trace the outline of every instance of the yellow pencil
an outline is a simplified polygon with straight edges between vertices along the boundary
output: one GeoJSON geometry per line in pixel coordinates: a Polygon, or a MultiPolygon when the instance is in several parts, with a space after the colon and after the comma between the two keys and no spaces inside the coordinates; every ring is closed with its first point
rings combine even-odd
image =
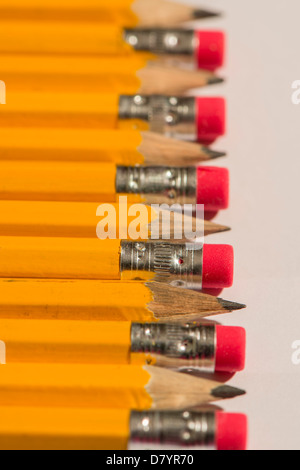
{"type": "Polygon", "coordinates": [[[72,129],[3,127],[0,130],[0,160],[54,161],[109,162],[121,165],[153,165],[188,166],[225,156],[225,152],[218,152],[199,144],[170,138],[160,134],[135,130],[72,129]]]}
{"type": "Polygon", "coordinates": [[[154,282],[147,283],[139,281],[104,281],[82,280],[62,280],[9,278],[0,280],[0,318],[8,320],[15,319],[45,320],[124,321],[144,322],[171,321],[177,321],[181,322],[196,321],[211,315],[224,314],[245,308],[245,305],[204,294],[154,282]]]}
{"type": "Polygon", "coordinates": [[[0,0],[0,15],[2,19],[39,20],[63,20],[68,21],[81,20],[118,24],[124,26],[172,26],[195,19],[202,19],[217,16],[217,13],[201,9],[196,9],[190,6],[167,0],[113,0],[111,3],[104,0],[57,0],[51,1],[47,0],[42,2],[38,0],[0,0]]]}
{"type": "MultiPolygon", "coordinates": [[[[102,205],[97,203],[77,203],[25,201],[0,201],[0,236],[30,236],[82,238],[108,237],[107,228],[107,218],[105,212],[105,208],[101,209],[102,205]]],[[[199,220],[183,213],[175,213],[170,211],[155,209],[155,207],[140,205],[133,206],[135,213],[140,213],[146,209],[144,224],[140,226],[140,239],[146,239],[154,237],[161,239],[177,240],[185,238],[185,228],[190,227],[198,236],[214,234],[230,230],[228,227],[208,221],[199,220]]],[[[116,215],[113,221],[116,238],[130,238],[129,227],[134,218],[130,213],[132,206],[117,203],[111,206],[116,215]]],[[[139,224],[143,223],[139,217],[139,224]]]]}
{"type": "Polygon", "coordinates": [[[188,407],[198,406],[215,401],[234,397],[246,393],[241,390],[215,381],[182,374],[168,369],[151,366],[129,365],[119,365],[27,364],[10,364],[2,367],[0,377],[0,398],[2,406],[37,406],[95,408],[114,408],[143,410],[148,409],[182,409],[188,407]]]}
{"type": "Polygon", "coordinates": [[[218,211],[228,208],[229,202],[229,173],[226,168],[207,166],[174,167],[162,166],[121,166],[110,163],[95,162],[21,161],[16,162],[5,160],[0,162],[0,199],[8,200],[78,202],[127,203],[167,204],[169,206],[189,204],[192,208],[203,203],[206,211],[218,211]]]}
{"type": "Polygon", "coordinates": [[[130,94],[140,93],[145,94],[183,94],[188,90],[218,83],[224,81],[213,73],[205,70],[197,71],[161,63],[134,55],[125,58],[121,57],[116,58],[102,57],[104,58],[48,55],[0,54],[1,70],[1,79],[5,82],[8,92],[16,91],[73,92],[88,92],[130,94]]]}
{"type": "MultiPolygon", "coordinates": [[[[0,449],[7,450],[126,450],[138,450],[145,449],[160,450],[164,448],[177,450],[183,448],[187,451],[204,449],[229,450],[246,450],[247,419],[245,415],[228,413],[212,410],[208,407],[203,407],[199,410],[166,411],[160,410],[133,411],[118,409],[98,409],[27,407],[6,407],[0,406],[0,449]]],[[[107,457],[107,464],[120,464],[127,463],[135,465],[140,457],[126,457],[113,454],[107,457]]],[[[182,462],[187,461],[185,452],[181,456],[182,462]]],[[[161,461],[166,455],[161,455],[161,461]]]]}
{"type": "Polygon", "coordinates": [[[204,97],[152,95],[122,95],[111,93],[87,93],[23,92],[12,91],[8,93],[6,105],[0,107],[0,127],[21,127],[81,129],[133,129],[143,131],[148,130],[174,138],[180,138],[184,140],[198,141],[208,145],[225,133],[226,107],[225,99],[218,97],[204,97]]]}
{"type": "Polygon", "coordinates": [[[7,278],[72,279],[101,280],[156,280],[160,282],[192,289],[220,289],[231,286],[233,282],[234,261],[233,248],[228,245],[213,245],[198,243],[171,242],[148,240],[144,242],[113,239],[104,240],[88,238],[5,237],[0,238],[0,277],[7,278]]]}
{"type": "Polygon", "coordinates": [[[158,56],[165,63],[175,63],[179,60],[187,62],[201,68],[212,70],[223,65],[225,35],[219,31],[197,31],[190,29],[175,28],[169,27],[164,29],[138,28],[127,29],[119,25],[87,21],[65,22],[61,20],[48,21],[21,21],[1,17],[0,26],[0,53],[39,54],[57,54],[111,56],[127,56],[136,54],[149,60],[156,60],[158,56]]]}
{"type": "Polygon", "coordinates": [[[209,323],[176,324],[172,323],[150,323],[75,321],[27,320],[0,320],[0,360],[4,364],[19,363],[104,364],[117,364],[152,365],[174,369],[194,369],[203,373],[226,372],[230,373],[243,370],[245,361],[245,332],[242,328],[234,327],[226,327],[209,323]]]}

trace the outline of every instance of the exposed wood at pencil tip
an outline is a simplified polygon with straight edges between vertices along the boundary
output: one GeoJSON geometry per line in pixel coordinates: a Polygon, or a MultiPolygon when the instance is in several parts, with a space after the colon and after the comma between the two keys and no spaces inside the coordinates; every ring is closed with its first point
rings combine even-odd
{"type": "Polygon", "coordinates": [[[218,16],[217,13],[202,9],[196,9],[192,6],[174,2],[167,0],[135,0],[132,7],[133,10],[139,19],[139,26],[149,27],[154,26],[166,27],[179,24],[188,21],[196,19],[205,19],[211,17],[218,16]]]}
{"type": "Polygon", "coordinates": [[[144,369],[148,372],[151,377],[146,387],[147,391],[152,398],[153,402],[152,407],[159,409],[167,408],[174,409],[183,409],[198,406],[219,400],[229,399],[238,396],[245,395],[244,391],[237,388],[222,384],[212,380],[195,377],[165,369],[151,366],[144,366],[144,369]]]}
{"type": "Polygon", "coordinates": [[[137,76],[141,81],[141,86],[138,93],[147,94],[182,94],[191,89],[222,83],[224,79],[217,76],[211,72],[203,70],[190,70],[182,68],[165,65],[158,63],[152,63],[137,72],[137,76]]]}
{"type": "Polygon", "coordinates": [[[141,132],[142,138],[142,142],[137,150],[145,157],[145,164],[151,165],[180,166],[185,166],[194,165],[202,161],[207,161],[225,156],[225,152],[218,152],[196,143],[187,142],[166,137],[162,135],[150,132],[141,132]]]}
{"type": "Polygon", "coordinates": [[[157,237],[156,231],[158,231],[159,239],[163,239],[171,241],[185,240],[190,241],[197,237],[201,237],[204,230],[204,236],[224,232],[231,230],[230,227],[221,225],[208,221],[199,220],[195,217],[175,212],[164,210],[160,210],[159,221],[158,228],[155,222],[149,225],[151,235],[156,235],[157,237]],[[186,239],[184,231],[187,226],[195,235],[193,239],[187,238],[186,239]]]}
{"type": "Polygon", "coordinates": [[[213,315],[222,314],[245,308],[245,305],[228,301],[205,294],[170,286],[166,284],[153,282],[146,283],[153,295],[153,300],[148,304],[148,308],[157,319],[165,321],[196,321],[204,317],[213,315]]]}

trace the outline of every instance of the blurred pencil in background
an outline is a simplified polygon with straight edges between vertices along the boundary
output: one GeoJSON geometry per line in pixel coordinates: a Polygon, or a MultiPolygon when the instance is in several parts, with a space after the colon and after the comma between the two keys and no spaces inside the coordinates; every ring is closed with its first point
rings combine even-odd
{"type": "Polygon", "coordinates": [[[2,367],[0,377],[0,398],[2,406],[39,406],[62,407],[138,409],[180,409],[197,406],[216,401],[228,399],[245,394],[245,391],[211,380],[197,377],[154,366],[124,365],[39,364],[12,364],[2,367]]]}
{"type": "Polygon", "coordinates": [[[124,29],[115,25],[100,24],[89,22],[76,22],[48,21],[44,22],[26,21],[0,20],[0,53],[41,54],[60,54],[106,56],[128,56],[136,54],[150,61],[157,60],[169,63],[181,61],[195,67],[211,70],[215,70],[223,65],[224,59],[225,38],[223,33],[219,31],[199,31],[184,29],[174,29],[170,28],[162,29],[124,29]]]}
{"type": "Polygon", "coordinates": [[[123,26],[174,26],[184,22],[196,19],[203,19],[218,16],[218,13],[204,9],[197,8],[184,4],[167,0],[113,0],[111,3],[104,0],[56,0],[52,1],[46,0],[42,2],[38,0],[0,0],[0,15],[2,19],[39,20],[62,20],[67,21],[82,20],[116,24],[123,26]]]}
{"type": "Polygon", "coordinates": [[[227,153],[217,151],[197,143],[170,138],[161,134],[146,131],[130,130],[77,129],[39,128],[1,127],[0,132],[0,160],[54,161],[111,162],[121,165],[144,165],[188,166],[222,157],[227,153]]]}
{"type": "Polygon", "coordinates": [[[123,95],[104,93],[67,93],[33,92],[10,92],[8,103],[0,108],[0,127],[45,127],[62,128],[115,129],[119,128],[149,130],[169,137],[193,141],[198,141],[206,145],[210,144],[225,133],[226,123],[226,101],[220,97],[182,97],[159,95],[123,95]]]}
{"type": "MultiPolygon", "coordinates": [[[[247,417],[242,414],[225,413],[218,411],[185,410],[179,411],[170,410],[164,411],[134,411],[118,409],[43,408],[39,407],[22,407],[0,407],[0,448],[7,450],[76,450],[80,449],[93,450],[140,450],[144,448],[150,449],[172,448],[189,450],[214,449],[223,451],[228,450],[245,450],[247,443],[247,417]]],[[[111,460],[118,458],[115,453],[111,460]]]]}
{"type": "Polygon", "coordinates": [[[134,55],[125,58],[121,57],[115,58],[100,57],[47,55],[0,54],[1,70],[1,79],[4,80],[9,90],[13,91],[78,92],[90,92],[132,94],[138,93],[145,94],[182,94],[191,89],[221,83],[222,79],[214,73],[206,70],[192,70],[184,68],[179,65],[174,66],[153,61],[134,55]]]}

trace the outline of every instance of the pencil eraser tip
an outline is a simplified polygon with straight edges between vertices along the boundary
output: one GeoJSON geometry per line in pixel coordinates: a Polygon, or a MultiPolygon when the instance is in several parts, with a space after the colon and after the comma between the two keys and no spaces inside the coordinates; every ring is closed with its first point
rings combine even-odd
{"type": "Polygon", "coordinates": [[[229,373],[241,371],[245,368],[246,343],[246,332],[244,328],[238,327],[216,325],[216,362],[215,369],[219,372],[227,372],[229,373]]]}
{"type": "Polygon", "coordinates": [[[220,31],[196,31],[196,39],[198,44],[197,51],[197,63],[198,67],[210,70],[214,70],[224,65],[225,51],[225,43],[226,41],[224,32],[220,31]]]}
{"type": "Polygon", "coordinates": [[[202,97],[200,98],[196,98],[197,129],[197,135],[198,141],[208,145],[212,143],[219,137],[224,135],[226,131],[226,102],[224,98],[214,97],[202,97]]]}
{"type": "Polygon", "coordinates": [[[202,285],[203,289],[214,289],[231,287],[233,283],[234,265],[234,254],[233,247],[229,245],[212,245],[204,244],[203,249],[203,283],[202,285]]]}
{"type": "Polygon", "coordinates": [[[228,208],[229,204],[229,173],[228,169],[218,167],[202,166],[197,168],[197,204],[204,204],[205,211],[216,211],[228,208]]]}
{"type": "Polygon", "coordinates": [[[246,415],[242,414],[238,414],[224,413],[220,412],[216,414],[216,444],[217,450],[222,451],[243,451],[247,449],[248,427],[248,420],[246,415]]]}

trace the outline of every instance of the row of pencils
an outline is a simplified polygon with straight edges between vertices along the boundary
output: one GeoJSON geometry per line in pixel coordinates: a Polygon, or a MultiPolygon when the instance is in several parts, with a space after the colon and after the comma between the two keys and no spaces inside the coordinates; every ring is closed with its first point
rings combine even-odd
{"type": "Polygon", "coordinates": [[[233,374],[244,369],[245,362],[245,330],[239,327],[225,327],[206,318],[242,309],[245,305],[218,297],[223,289],[232,285],[234,258],[232,246],[194,240],[184,229],[187,224],[193,233],[206,237],[230,229],[212,221],[215,213],[229,206],[229,175],[227,169],[206,164],[226,154],[211,148],[214,141],[225,133],[226,106],[223,98],[190,96],[188,90],[223,82],[216,71],[224,62],[225,37],[223,32],[183,28],[187,21],[215,17],[217,13],[165,0],[0,0],[0,79],[6,84],[7,103],[0,106],[0,363],[0,449],[70,449],[134,450],[162,448],[191,450],[196,449],[241,450],[246,448],[247,418],[242,414],[225,412],[214,404],[246,393],[217,379],[218,373],[233,374]],[[204,205],[204,212],[194,211],[200,205],[204,205]],[[180,211],[183,206],[191,212],[180,211]]]}

